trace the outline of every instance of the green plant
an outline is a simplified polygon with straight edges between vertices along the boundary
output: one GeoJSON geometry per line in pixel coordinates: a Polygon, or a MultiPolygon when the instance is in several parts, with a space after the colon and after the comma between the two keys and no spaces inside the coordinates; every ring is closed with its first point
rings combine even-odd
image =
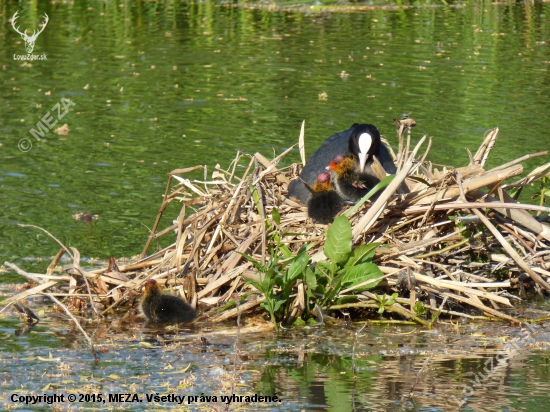
{"type": "Polygon", "coordinates": [[[251,262],[259,274],[259,278],[248,278],[248,282],[262,292],[266,299],[260,306],[268,311],[277,331],[277,323],[289,318],[292,303],[291,296],[298,281],[304,282],[307,299],[305,303],[306,308],[302,319],[295,319],[294,324],[302,324],[309,320],[312,303],[321,306],[329,306],[343,289],[352,289],[357,292],[375,287],[380,281],[367,282],[383,276],[377,265],[371,262],[378,244],[362,245],[352,251],[352,233],[349,221],[345,216],[338,217],[328,229],[324,252],[328,259],[312,265],[308,251],[313,244],[303,245],[295,254],[280,240],[288,234],[280,231],[280,216],[277,210],[273,209],[272,216],[273,222],[266,221],[269,257],[264,264],[246,254],[241,254],[251,262]]]}
{"type": "Polygon", "coordinates": [[[279,231],[280,225],[280,215],[274,207],[272,214],[273,220],[276,226],[274,226],[267,220],[266,225],[268,237],[269,258],[265,264],[259,262],[251,256],[246,254],[242,254],[245,258],[251,262],[259,275],[260,280],[248,278],[248,282],[262,292],[265,297],[265,301],[261,303],[261,307],[268,311],[273,322],[275,330],[278,329],[277,322],[285,318],[288,314],[290,306],[290,296],[297,280],[303,278],[303,274],[310,261],[307,251],[311,248],[312,244],[303,245],[297,253],[293,254],[291,250],[281,242],[281,237],[285,235],[279,231]]]}
{"type": "Polygon", "coordinates": [[[550,176],[546,175],[539,180],[539,193],[537,193],[531,197],[531,200],[535,199],[540,196],[540,203],[539,201],[540,206],[544,206],[543,205],[546,201],[549,196],[550,198],[550,176]]]}
{"type": "Polygon", "coordinates": [[[366,285],[361,285],[384,275],[372,260],[378,243],[360,245],[357,249],[352,250],[352,233],[349,221],[346,216],[339,216],[327,230],[327,237],[324,247],[324,253],[327,257],[328,261],[321,261],[316,264],[315,269],[317,284],[315,291],[322,295],[321,302],[322,307],[330,304],[343,289],[355,288],[354,291],[358,292],[374,288],[380,281],[373,282],[366,285]]]}
{"type": "Polygon", "coordinates": [[[392,306],[396,301],[397,296],[398,298],[398,293],[393,293],[389,298],[386,294],[382,295],[379,295],[375,294],[375,297],[378,302],[380,306],[378,312],[378,313],[383,314],[386,308],[392,306]]]}
{"type": "Polygon", "coordinates": [[[429,322],[429,328],[431,329],[432,326],[442,313],[441,310],[439,310],[436,312],[432,310],[431,312],[432,316],[430,321],[429,322]]]}
{"type": "Polygon", "coordinates": [[[417,301],[414,306],[413,308],[415,313],[417,317],[424,316],[426,313],[426,309],[422,303],[421,301],[417,301]]]}

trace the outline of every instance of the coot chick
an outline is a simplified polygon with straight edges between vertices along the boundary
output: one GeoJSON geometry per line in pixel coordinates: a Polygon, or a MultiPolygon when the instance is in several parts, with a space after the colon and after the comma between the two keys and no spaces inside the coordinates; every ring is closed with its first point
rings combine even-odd
{"type": "Polygon", "coordinates": [[[155,280],[151,279],[145,283],[145,290],[141,302],[141,308],[142,312],[151,323],[176,323],[193,321],[196,317],[196,312],[192,307],[179,297],[163,294],[160,286],[155,280]]]}
{"type": "Polygon", "coordinates": [[[365,160],[362,172],[366,172],[372,176],[377,176],[369,169],[372,162],[372,155],[376,155],[385,170],[387,174],[395,174],[397,170],[388,149],[381,143],[380,134],[376,127],[370,124],[359,124],[355,123],[348,130],[335,134],[324,141],[324,142],[312,155],[308,160],[298,179],[293,180],[289,185],[288,190],[288,196],[299,199],[302,203],[306,204],[309,197],[310,193],[304,182],[310,186],[314,185],[318,175],[325,171],[330,162],[338,155],[344,154],[347,155],[354,154],[360,162],[362,156],[365,160]],[[371,136],[371,143],[367,149],[361,153],[361,158],[358,153],[361,149],[359,142],[365,149],[368,137],[366,135],[361,139],[356,138],[361,136],[366,133],[371,136]]]}
{"type": "Polygon", "coordinates": [[[369,174],[360,172],[357,159],[352,155],[346,157],[342,155],[338,155],[332,160],[327,168],[335,173],[334,184],[334,188],[340,196],[346,203],[355,204],[371,190],[375,186],[381,181],[378,178],[369,174]]]}
{"type": "Polygon", "coordinates": [[[312,188],[308,186],[308,189],[311,193],[308,201],[307,200],[308,215],[314,222],[324,224],[332,223],[336,215],[341,211],[345,204],[343,200],[333,188],[331,181],[330,173],[326,172],[322,172],[318,176],[316,181],[312,188]]]}

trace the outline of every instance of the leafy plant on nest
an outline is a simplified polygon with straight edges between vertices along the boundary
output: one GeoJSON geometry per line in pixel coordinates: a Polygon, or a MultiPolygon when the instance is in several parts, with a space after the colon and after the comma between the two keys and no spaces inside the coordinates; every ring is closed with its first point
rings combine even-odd
{"type": "Polygon", "coordinates": [[[324,252],[328,259],[312,265],[311,258],[307,253],[313,244],[304,245],[294,254],[281,240],[287,233],[280,233],[280,215],[274,207],[272,214],[273,223],[266,221],[268,237],[269,257],[264,265],[251,256],[243,254],[245,258],[251,262],[259,274],[259,279],[248,278],[248,282],[254,286],[264,294],[265,300],[261,305],[270,315],[276,330],[278,323],[289,318],[292,304],[291,296],[294,292],[298,282],[303,282],[306,287],[305,311],[300,319],[296,319],[294,323],[302,323],[310,318],[311,305],[318,304],[324,308],[336,301],[340,303],[344,298],[336,299],[343,289],[352,289],[356,292],[374,288],[380,281],[371,281],[383,275],[377,265],[372,262],[377,243],[362,245],[352,251],[352,234],[349,220],[344,216],[338,217],[328,229],[324,252]]]}

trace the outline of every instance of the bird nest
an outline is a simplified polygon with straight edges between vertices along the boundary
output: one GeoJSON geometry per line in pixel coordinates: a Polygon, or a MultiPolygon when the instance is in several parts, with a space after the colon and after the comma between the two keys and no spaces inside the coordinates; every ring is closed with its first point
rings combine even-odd
{"type": "MultiPolygon", "coordinates": [[[[434,319],[441,316],[521,321],[510,309],[530,291],[546,295],[550,290],[550,228],[544,223],[550,208],[520,203],[515,200],[523,188],[549,175],[550,163],[540,166],[519,180],[513,180],[524,172],[521,162],[548,152],[528,155],[486,171],[485,165],[498,137],[498,128],[488,131],[481,145],[465,167],[437,166],[427,160],[432,140],[424,137],[412,149],[410,122],[396,122],[399,145],[395,158],[398,173],[373,203],[367,202],[353,209],[347,207],[339,214],[348,214],[354,245],[378,243],[373,261],[382,272],[375,289],[359,291],[341,289],[323,309],[315,312],[318,320],[340,314],[364,318],[386,310],[394,318],[430,325],[417,303],[434,319]],[[398,189],[405,182],[411,193],[398,195],[398,189]],[[352,301],[338,299],[353,295],[352,301]]],[[[252,285],[266,276],[258,267],[271,261],[281,246],[295,255],[307,244],[311,265],[326,259],[324,248],[328,226],[315,224],[308,218],[306,206],[287,197],[288,184],[301,170],[300,163],[278,169],[279,162],[292,148],[271,160],[258,153],[251,155],[239,152],[227,171],[217,165],[209,180],[200,181],[185,179],[189,172],[204,169],[202,165],[170,172],[162,203],[140,259],[124,266],[117,266],[112,258],[108,267],[98,270],[84,270],[79,264],[78,250],[63,246],[45,275],[29,274],[8,263],[11,268],[36,281],[39,285],[6,300],[10,303],[51,289],[48,295],[62,297],[70,310],[91,306],[99,316],[114,314],[117,308],[134,307],[146,281],[151,278],[174,289],[199,310],[199,321],[221,322],[243,313],[266,313],[258,307],[267,298],[252,285]],[[169,227],[158,227],[169,203],[181,205],[180,213],[169,227]],[[162,237],[176,238],[169,246],[147,256],[152,242],[162,237]],[[71,254],[74,263],[63,269],[64,275],[53,274],[63,253],[71,254]],[[275,243],[272,235],[274,231],[280,235],[275,243]]],[[[306,292],[304,282],[296,281],[292,286],[289,319],[299,319],[309,308],[316,295],[306,292]]],[[[305,160],[302,128],[299,145],[303,164],[305,160]]],[[[279,286],[273,286],[272,296],[279,294],[279,286]]]]}

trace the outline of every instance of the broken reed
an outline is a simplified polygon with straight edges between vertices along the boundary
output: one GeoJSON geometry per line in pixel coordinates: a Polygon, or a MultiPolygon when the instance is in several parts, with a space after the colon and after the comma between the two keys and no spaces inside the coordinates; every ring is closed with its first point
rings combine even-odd
{"type": "MultiPolygon", "coordinates": [[[[521,321],[502,311],[512,306],[510,299],[519,299],[508,291],[530,284],[540,293],[549,289],[550,228],[527,211],[550,212],[546,207],[519,203],[511,194],[549,175],[550,163],[540,166],[521,179],[509,182],[523,172],[522,161],[548,153],[544,152],[528,155],[489,170],[483,169],[498,137],[498,127],[489,131],[480,147],[464,168],[436,167],[427,160],[432,141],[420,152],[427,138],[423,137],[411,152],[410,126],[406,140],[404,134],[407,127],[398,124],[399,151],[396,155],[398,174],[374,203],[341,212],[349,215],[354,245],[380,243],[373,260],[385,275],[377,290],[381,295],[367,291],[356,293],[343,287],[334,299],[355,295],[356,302],[327,306],[333,310],[380,309],[426,325],[418,315],[427,312],[470,318],[499,319],[515,322],[521,321]],[[404,297],[383,298],[385,292],[394,292],[404,274],[407,280],[404,297]],[[397,188],[404,182],[409,186],[410,194],[396,195],[397,188]]],[[[146,255],[153,241],[163,236],[176,236],[175,243],[120,269],[113,261],[106,269],[86,271],[79,266],[78,251],[73,247],[73,264],[65,268],[66,275],[54,275],[54,270],[63,254],[69,251],[64,245],[45,274],[29,274],[8,263],[17,272],[37,281],[39,285],[7,300],[8,304],[55,287],[67,292],[51,294],[65,297],[65,301],[88,300],[101,317],[111,313],[116,308],[134,301],[146,281],[151,277],[175,288],[193,304],[199,304],[202,315],[199,319],[218,322],[254,311],[266,299],[246,279],[261,281],[263,277],[243,255],[247,255],[263,265],[269,262],[273,241],[270,236],[275,208],[279,216],[275,228],[283,235],[277,241],[295,255],[306,244],[313,263],[325,260],[324,248],[327,227],[315,224],[309,219],[304,206],[287,197],[287,184],[299,174],[300,166],[296,164],[280,170],[276,166],[292,147],[271,161],[258,153],[252,156],[239,152],[227,171],[217,165],[210,181],[203,166],[176,170],[170,173],[162,204],[142,254],[146,255]],[[181,203],[180,214],[170,227],[159,229],[161,218],[172,201],[181,203]],[[185,179],[185,174],[203,169],[205,177],[203,181],[185,179]],[[231,302],[236,293],[246,297],[236,309],[231,302]]],[[[293,286],[291,308],[303,308],[311,303],[302,281],[293,286]]],[[[305,159],[302,128],[299,151],[305,159]]]]}

